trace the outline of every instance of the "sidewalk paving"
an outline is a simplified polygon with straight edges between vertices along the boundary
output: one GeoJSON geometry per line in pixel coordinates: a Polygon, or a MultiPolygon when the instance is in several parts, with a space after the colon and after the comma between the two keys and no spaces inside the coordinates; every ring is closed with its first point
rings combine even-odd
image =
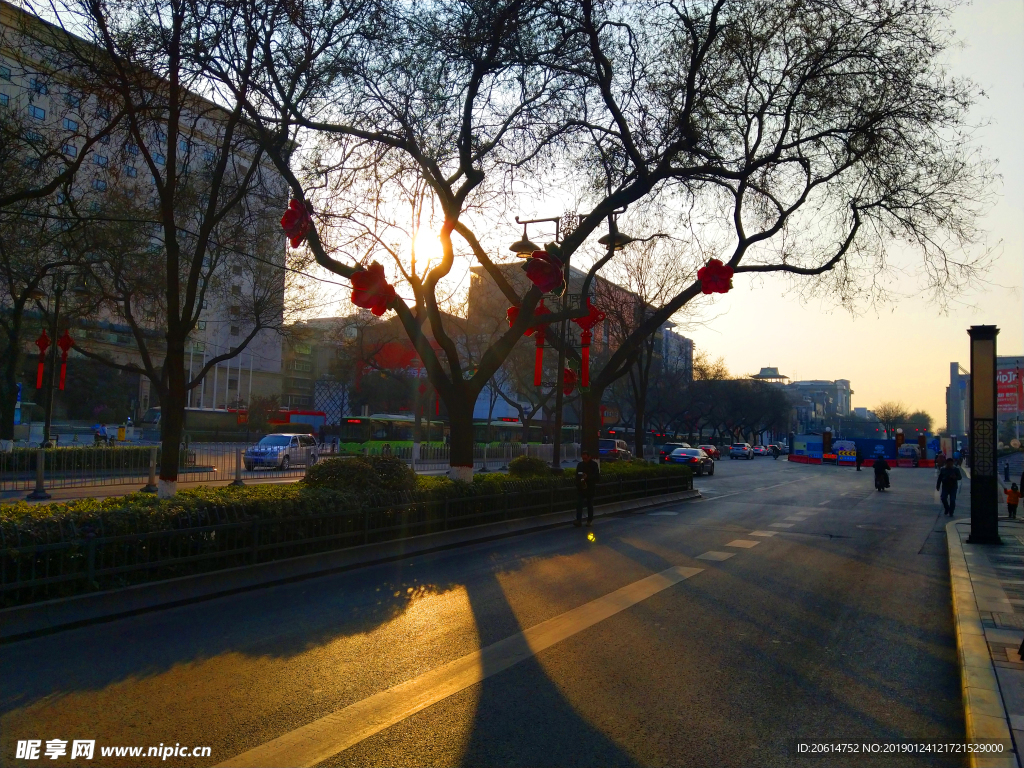
{"type": "Polygon", "coordinates": [[[1024,663],[1018,653],[1024,636],[1024,522],[1002,517],[999,522],[1003,546],[969,544],[970,518],[953,520],[946,527],[958,652],[961,668],[964,707],[968,741],[998,739],[1016,749],[1013,753],[999,757],[972,756],[970,765],[997,768],[1020,768],[1019,753],[1024,744],[1024,663]]]}

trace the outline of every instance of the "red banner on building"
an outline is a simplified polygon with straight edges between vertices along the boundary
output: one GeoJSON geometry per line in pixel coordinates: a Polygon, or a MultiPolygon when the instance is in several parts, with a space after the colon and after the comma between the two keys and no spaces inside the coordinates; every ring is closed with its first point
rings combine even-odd
{"type": "Polygon", "coordinates": [[[1024,403],[1024,392],[1022,392],[1022,381],[1020,368],[999,368],[997,372],[997,408],[999,413],[1003,414],[1020,412],[1024,403]]]}

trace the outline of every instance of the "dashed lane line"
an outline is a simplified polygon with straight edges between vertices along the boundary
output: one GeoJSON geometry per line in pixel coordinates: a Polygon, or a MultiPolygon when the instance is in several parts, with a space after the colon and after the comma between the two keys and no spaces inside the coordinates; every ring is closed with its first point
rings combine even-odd
{"type": "Polygon", "coordinates": [[[773,523],[768,527],[782,528],[786,529],[794,527],[794,523],[773,523]]]}
{"type": "Polygon", "coordinates": [[[599,598],[495,643],[337,711],[221,763],[222,767],[289,768],[312,766],[364,740],[426,708],[460,691],[532,657],[541,651],[633,606],[670,587],[701,572],[702,568],[676,566],[632,583],[599,598]]]}
{"type": "Polygon", "coordinates": [[[748,549],[756,546],[762,542],[759,541],[739,539],[727,543],[725,546],[731,547],[744,548],[748,549]]]}
{"type": "Polygon", "coordinates": [[[709,551],[695,557],[698,559],[721,562],[735,556],[736,553],[732,552],[709,551]]]}
{"type": "Polygon", "coordinates": [[[755,530],[750,533],[751,536],[766,537],[766,538],[775,536],[780,532],[776,531],[771,531],[755,530]]]}

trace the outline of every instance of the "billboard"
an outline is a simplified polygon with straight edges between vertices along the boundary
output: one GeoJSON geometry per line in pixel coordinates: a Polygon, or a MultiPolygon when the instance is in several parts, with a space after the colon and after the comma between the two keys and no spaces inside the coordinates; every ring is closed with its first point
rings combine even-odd
{"type": "Polygon", "coordinates": [[[1022,383],[1020,367],[1006,368],[1008,367],[997,368],[996,376],[997,388],[997,409],[999,414],[1008,414],[1017,413],[1024,409],[1024,393],[1022,393],[1022,383]]]}

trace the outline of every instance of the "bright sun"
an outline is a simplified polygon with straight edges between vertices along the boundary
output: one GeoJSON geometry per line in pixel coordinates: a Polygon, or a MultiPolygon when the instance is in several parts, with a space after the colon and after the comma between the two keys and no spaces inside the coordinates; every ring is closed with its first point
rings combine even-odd
{"type": "Polygon", "coordinates": [[[417,234],[415,241],[415,248],[417,264],[425,266],[428,261],[434,265],[440,260],[443,254],[442,247],[437,233],[424,229],[417,234]]]}

